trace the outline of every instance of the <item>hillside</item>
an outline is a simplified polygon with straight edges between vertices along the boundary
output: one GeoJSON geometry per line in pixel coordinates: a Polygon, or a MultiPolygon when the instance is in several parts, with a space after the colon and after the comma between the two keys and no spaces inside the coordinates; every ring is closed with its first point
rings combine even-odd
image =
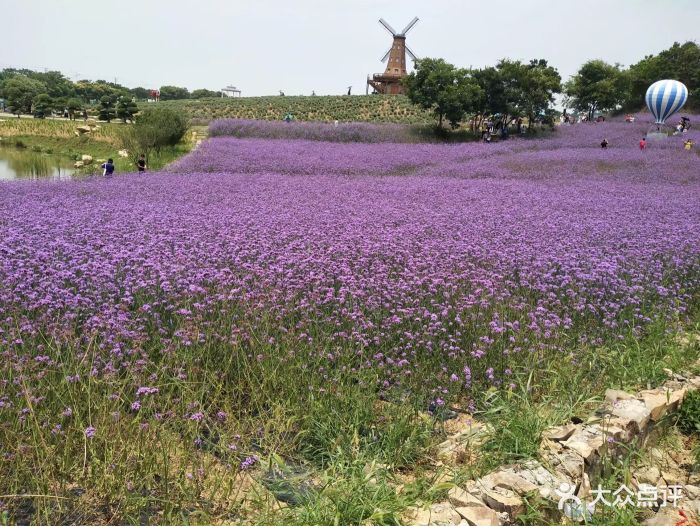
{"type": "Polygon", "coordinates": [[[286,114],[291,112],[296,120],[383,122],[413,124],[431,123],[433,119],[430,114],[411,104],[405,96],[387,96],[372,95],[368,96],[280,96],[164,101],[159,104],[183,108],[191,118],[203,119],[232,118],[274,120],[282,120],[286,114]]]}

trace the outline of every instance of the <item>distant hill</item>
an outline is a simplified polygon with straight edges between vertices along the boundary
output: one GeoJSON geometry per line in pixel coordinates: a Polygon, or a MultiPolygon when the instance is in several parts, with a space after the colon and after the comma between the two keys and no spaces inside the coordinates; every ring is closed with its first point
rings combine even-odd
{"type": "MultiPolygon", "coordinates": [[[[431,114],[411,104],[405,96],[397,95],[387,96],[370,95],[366,96],[281,96],[226,98],[214,98],[210,99],[162,101],[156,104],[183,108],[191,118],[200,119],[235,118],[269,120],[282,120],[287,113],[291,113],[296,121],[335,121],[380,122],[414,124],[433,123],[434,119],[431,114]]],[[[143,102],[142,107],[149,105],[143,102]]]]}

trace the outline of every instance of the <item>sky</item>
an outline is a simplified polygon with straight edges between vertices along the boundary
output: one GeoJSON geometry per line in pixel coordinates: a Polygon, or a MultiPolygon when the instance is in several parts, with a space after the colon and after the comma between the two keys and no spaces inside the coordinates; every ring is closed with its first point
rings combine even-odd
{"type": "Polygon", "coordinates": [[[287,95],[342,94],[351,86],[353,94],[364,94],[367,75],[385,70],[380,60],[391,44],[391,35],[377,22],[381,16],[399,31],[416,15],[421,19],[407,36],[407,44],[420,57],[439,57],[461,67],[494,65],[501,58],[521,59],[546,58],[567,80],[586,60],[599,59],[628,66],[679,41],[700,40],[700,0],[297,0],[0,0],[0,67],[59,70],[73,80],[85,78],[116,81],[127,86],[152,88],[168,85],[214,89],[235,85],[244,96],[275,95],[282,89],[287,95]]]}

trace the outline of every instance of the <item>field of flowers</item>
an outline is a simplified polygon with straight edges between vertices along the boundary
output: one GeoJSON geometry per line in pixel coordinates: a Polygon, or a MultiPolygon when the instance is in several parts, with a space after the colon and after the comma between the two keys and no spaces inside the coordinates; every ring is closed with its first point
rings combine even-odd
{"type": "MultiPolygon", "coordinates": [[[[241,504],[252,471],[273,453],[323,469],[340,454],[361,455],[396,468],[412,467],[430,446],[431,428],[415,423],[416,412],[453,405],[479,412],[492,390],[519,390],[523,381],[579,370],[602,385],[630,364],[604,361],[613,348],[696,321],[700,284],[700,157],[673,137],[640,151],[636,144],[649,125],[641,122],[564,126],[553,138],[458,145],[355,143],[214,137],[162,173],[60,183],[0,183],[0,511],[46,523],[77,515],[84,521],[156,516],[164,523],[192,523],[197,512],[213,518],[264,509],[260,500],[241,504]],[[604,136],[611,144],[606,151],[597,145],[604,136]]],[[[646,357],[651,361],[666,354],[656,347],[646,357]]]]}
{"type": "Polygon", "coordinates": [[[295,119],[303,121],[335,121],[389,122],[407,124],[418,124],[433,123],[434,119],[429,113],[411,104],[405,96],[388,96],[372,95],[368,96],[279,96],[163,101],[159,104],[175,106],[184,110],[190,118],[206,120],[228,118],[270,120],[282,120],[288,113],[292,113],[295,119]]]}

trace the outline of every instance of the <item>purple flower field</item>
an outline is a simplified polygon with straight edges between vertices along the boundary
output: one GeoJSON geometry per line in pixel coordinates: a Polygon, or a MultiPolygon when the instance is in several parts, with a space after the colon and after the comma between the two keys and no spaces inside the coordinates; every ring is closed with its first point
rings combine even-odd
{"type": "MultiPolygon", "coordinates": [[[[649,124],[612,122],[564,127],[548,139],[516,139],[494,144],[360,144],[214,137],[163,173],[57,183],[27,182],[0,184],[0,440],[4,462],[0,475],[22,470],[20,460],[40,441],[60,450],[74,436],[76,464],[82,463],[85,436],[93,448],[108,437],[115,422],[132,422],[138,435],[158,428],[185,429],[183,436],[201,446],[201,429],[217,430],[225,447],[235,433],[251,432],[238,424],[252,414],[293,402],[302,407],[359,387],[376,397],[407,391],[422,403],[434,401],[478,405],[487,386],[512,387],[520,373],[568,363],[574,368],[582,353],[642,335],[653,323],[669,328],[693,314],[700,287],[700,156],[683,150],[680,137],[650,143],[645,152],[636,146],[649,124]],[[611,144],[606,151],[597,146],[604,136],[611,144]]],[[[242,446],[232,466],[247,470],[255,457],[242,446]]]]}

